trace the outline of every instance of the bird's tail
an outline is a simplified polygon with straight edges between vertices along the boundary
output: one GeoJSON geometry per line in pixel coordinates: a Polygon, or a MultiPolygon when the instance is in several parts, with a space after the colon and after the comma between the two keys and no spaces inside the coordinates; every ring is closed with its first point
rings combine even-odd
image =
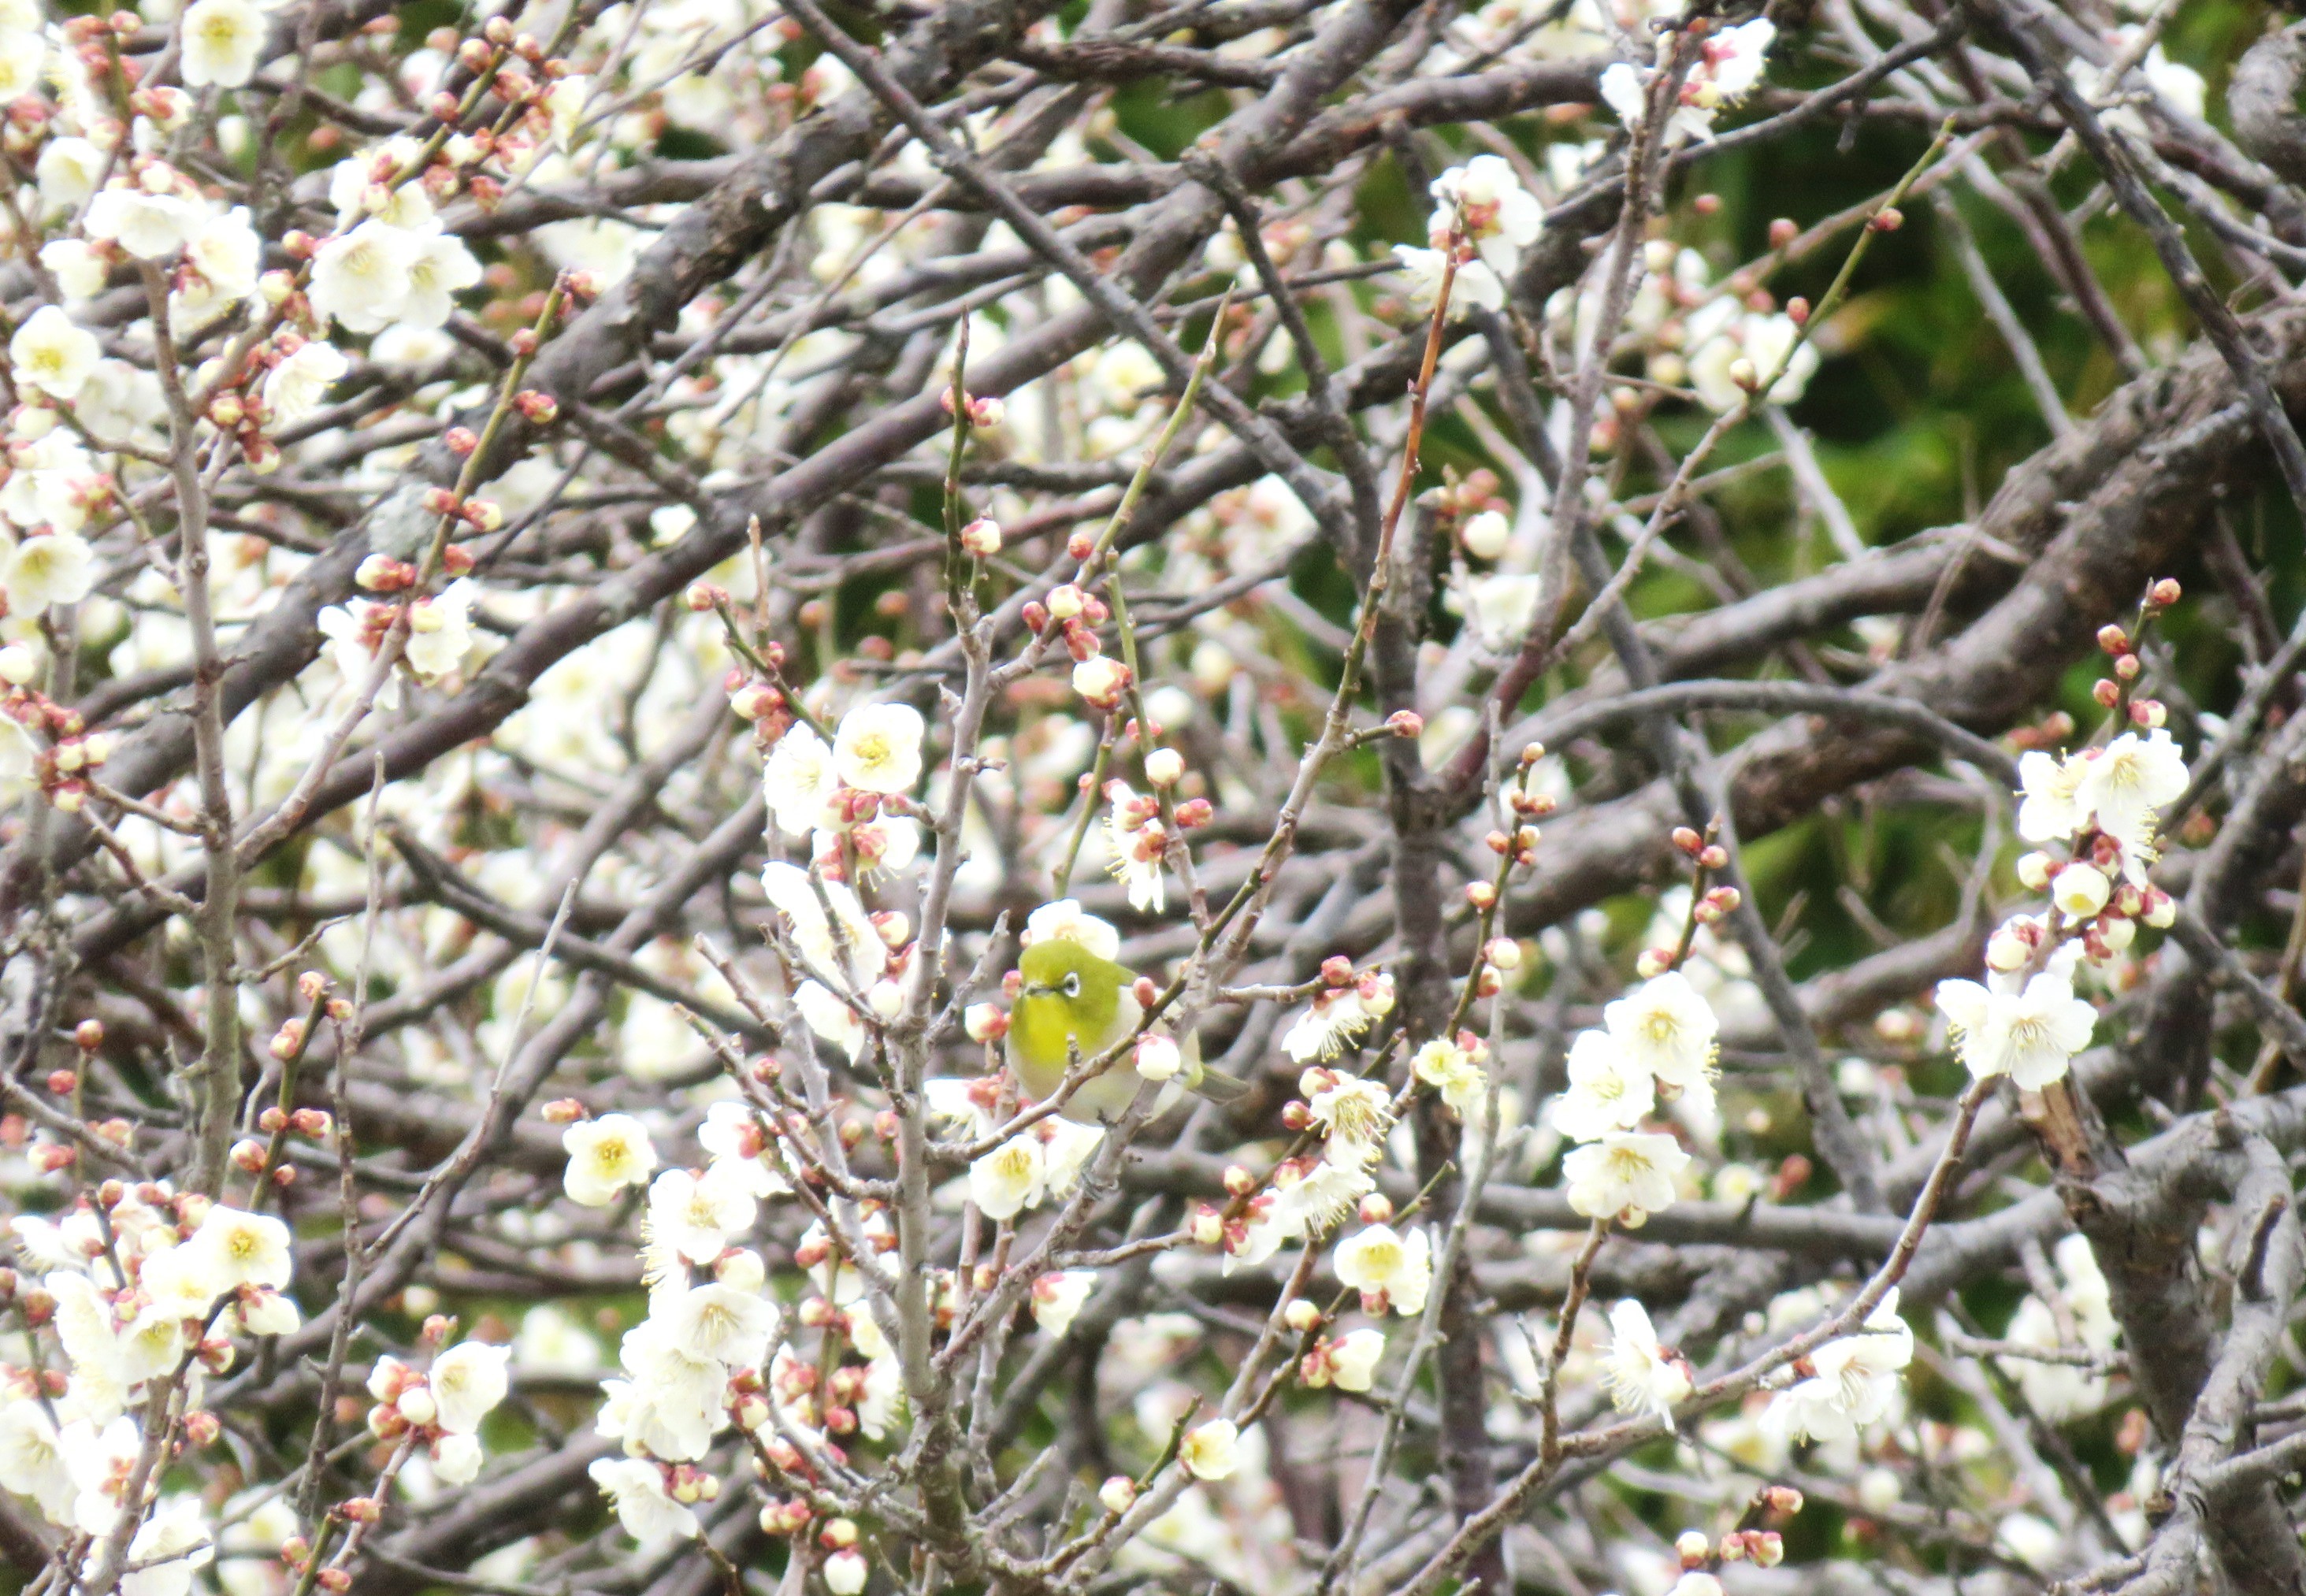
{"type": "Polygon", "coordinates": [[[1190,1088],[1195,1093],[1220,1105],[1229,1105],[1248,1097],[1253,1089],[1250,1083],[1212,1068],[1203,1067],[1190,1088]]]}

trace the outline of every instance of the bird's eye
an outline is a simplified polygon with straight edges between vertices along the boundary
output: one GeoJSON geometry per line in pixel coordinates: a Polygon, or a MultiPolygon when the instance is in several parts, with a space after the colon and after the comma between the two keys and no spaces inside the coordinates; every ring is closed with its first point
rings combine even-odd
{"type": "Polygon", "coordinates": [[[1067,974],[1063,985],[1063,990],[1065,996],[1069,998],[1079,997],[1080,990],[1080,980],[1078,972],[1067,974]]]}

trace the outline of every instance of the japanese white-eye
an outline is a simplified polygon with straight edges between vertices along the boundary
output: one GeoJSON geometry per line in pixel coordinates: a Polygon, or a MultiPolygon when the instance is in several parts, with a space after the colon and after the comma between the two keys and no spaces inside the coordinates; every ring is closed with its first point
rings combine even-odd
{"type": "MultiPolygon", "coordinates": [[[[1135,1031],[1143,1015],[1132,971],[1069,939],[1050,937],[1025,948],[1018,964],[1021,981],[1007,1031],[1006,1059],[1022,1088],[1038,1101],[1057,1091],[1075,1054],[1086,1064],[1135,1031]]],[[[1101,1074],[1084,1082],[1061,1110],[1064,1117],[1086,1123],[1117,1121],[1133,1101],[1140,1083],[1133,1054],[1125,1053],[1101,1074]]],[[[1190,1035],[1178,1043],[1182,1063],[1155,1109],[1166,1111],[1181,1088],[1224,1103],[1247,1094],[1247,1085],[1203,1066],[1197,1037],[1190,1035]]]]}

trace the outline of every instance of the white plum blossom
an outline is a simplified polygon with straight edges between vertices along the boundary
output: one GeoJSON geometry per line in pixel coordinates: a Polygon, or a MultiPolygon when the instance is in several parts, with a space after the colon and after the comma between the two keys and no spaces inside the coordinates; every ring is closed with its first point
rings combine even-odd
{"type": "Polygon", "coordinates": [[[404,659],[419,679],[432,684],[458,668],[474,644],[470,609],[480,590],[468,578],[459,578],[439,594],[418,600],[410,606],[408,636],[404,647],[404,659]]]}
{"type": "Polygon", "coordinates": [[[41,201],[52,212],[73,209],[95,194],[108,161],[107,153],[86,138],[67,135],[50,139],[43,145],[34,171],[41,201]]]}
{"type": "Polygon", "coordinates": [[[278,1219],[216,1204],[209,1208],[192,1237],[184,1244],[198,1265],[203,1281],[215,1295],[244,1286],[264,1286],[284,1291],[290,1284],[294,1265],[288,1226],[278,1219]]]}
{"type": "Polygon", "coordinates": [[[918,712],[903,704],[873,704],[850,710],[835,730],[833,757],[835,772],[845,785],[866,791],[884,794],[908,793],[921,775],[924,723],[918,712]]]}
{"type": "Polygon", "coordinates": [[[794,723],[775,744],[764,764],[764,790],[767,806],[779,831],[794,837],[808,836],[826,821],[829,802],[840,786],[833,750],[806,724],[794,723]]]}
{"type": "Polygon", "coordinates": [[[508,1366],[510,1348],[467,1340],[444,1351],[435,1359],[427,1380],[440,1426],[451,1434],[471,1435],[476,1432],[483,1418],[502,1401],[508,1389],[508,1366]]]}
{"type": "Polygon", "coordinates": [[[418,234],[407,267],[408,283],[406,293],[393,319],[400,325],[423,329],[445,326],[455,308],[453,295],[480,283],[483,269],[458,237],[435,230],[418,234]]]}
{"type": "Polygon", "coordinates": [[[1586,1030],[1574,1037],[1567,1061],[1568,1088],[1554,1100],[1552,1112],[1554,1125],[1573,1140],[1590,1141],[1617,1131],[1636,1127],[1654,1106],[1654,1080],[1650,1071],[1637,1063],[1629,1051],[1607,1030],[1586,1030]]]}
{"type": "Polygon", "coordinates": [[[2129,847],[2143,848],[2149,842],[2159,811],[2184,793],[2190,776],[2182,753],[2166,730],[2157,729],[2143,736],[2128,731],[2114,738],[2105,748],[2084,755],[2084,768],[2075,791],[2076,806],[2088,809],[2098,829],[2129,847]]]}
{"type": "Polygon", "coordinates": [[[1294,1021],[1283,1038],[1284,1049],[1293,1060],[1302,1063],[1334,1058],[1348,1049],[1375,1021],[1391,1011],[1396,996],[1391,974],[1378,973],[1341,986],[1332,986],[1317,994],[1311,1006],[1294,1021]]]}
{"type": "Polygon", "coordinates": [[[823,880],[797,866],[779,861],[764,867],[763,887],[806,963],[816,974],[841,981],[858,992],[870,986],[886,968],[888,950],[853,891],[846,883],[823,880]]]}
{"type": "Polygon", "coordinates": [[[1624,1051],[1629,1068],[1647,1072],[1658,1083],[1695,1095],[1702,1101],[1710,1103],[1718,1022],[1711,1006],[1680,970],[1670,970],[1655,977],[1604,1008],[1604,1023],[1610,1035],[1624,1051]]]}
{"type": "Polygon", "coordinates": [[[95,335],[74,324],[65,312],[54,305],[43,305],[24,320],[10,340],[7,351],[14,381],[66,403],[77,397],[101,357],[102,349],[95,335]]]}
{"type": "Polygon", "coordinates": [[[239,88],[250,81],[256,70],[269,30],[269,17],[256,0],[198,0],[183,13],[180,67],[184,82],[189,87],[239,88]]]}
{"type": "Polygon", "coordinates": [[[1046,1174],[1041,1142],[1029,1134],[1012,1138],[969,1165],[969,1194],[981,1214],[996,1221],[1006,1220],[1040,1201],[1045,1191],[1046,1174]]]}
{"type": "Polygon", "coordinates": [[[1030,1288],[1029,1305],[1037,1326],[1053,1337],[1063,1336],[1095,1288],[1097,1275],[1092,1270],[1067,1270],[1039,1276],[1030,1288]]]}
{"type": "Polygon", "coordinates": [[[1436,177],[1430,185],[1431,195],[1438,203],[1435,231],[1446,233],[1451,226],[1476,246],[1482,260],[1499,276],[1513,271],[1522,249],[1535,242],[1545,226],[1543,207],[1522,187],[1513,168],[1501,156],[1482,155],[1436,177]]]}
{"type": "Polygon", "coordinates": [[[163,1499],[139,1527],[127,1546],[127,1569],[118,1583],[122,1596],[185,1596],[192,1587],[195,1572],[214,1559],[213,1536],[197,1496],[178,1494],[163,1499]]]}
{"type": "Polygon", "coordinates": [[[97,565],[91,545],[75,533],[60,532],[21,538],[10,557],[4,583],[11,610],[15,613],[34,614],[54,606],[77,603],[93,590],[97,565]]]}
{"type": "Polygon", "coordinates": [[[792,992],[792,1005],[815,1037],[837,1047],[852,1060],[861,1055],[869,1036],[863,1020],[848,1003],[819,981],[809,979],[802,981],[792,992]]]}
{"type": "Polygon", "coordinates": [[[1196,1480],[1213,1481],[1228,1478],[1240,1465],[1239,1430],[1232,1421],[1219,1417],[1189,1430],[1179,1442],[1178,1462],[1196,1480]]]}
{"type": "Polygon", "coordinates": [[[1371,1389],[1377,1368],[1383,1356],[1388,1340],[1382,1331],[1366,1327],[1354,1329],[1328,1344],[1328,1383],[1346,1392],[1365,1393],[1371,1389]]]}
{"type": "Polygon", "coordinates": [[[613,1114],[568,1125],[562,1140],[570,1158],[563,1179],[568,1196],[583,1207],[607,1207],[622,1189],[645,1182],[657,1166],[657,1156],[645,1128],[630,1115],[613,1114]]]}
{"type": "Polygon", "coordinates": [[[269,423],[276,430],[295,425],[318,411],[329,388],[350,370],[350,363],[341,352],[327,342],[306,341],[274,365],[262,384],[261,396],[269,423]]]}
{"type": "Polygon", "coordinates": [[[1431,1282],[1431,1244],[1425,1231],[1413,1226],[1405,1236],[1388,1224],[1371,1225],[1338,1242],[1332,1264],[1340,1284],[1362,1294],[1364,1310],[1375,1315],[1388,1309],[1406,1318],[1422,1313],[1431,1282]]]}
{"type": "MultiPolygon", "coordinates": [[[[1396,244],[1392,251],[1406,280],[1409,303],[1420,313],[1430,313],[1439,301],[1449,262],[1443,250],[1396,244]]],[[[1451,321],[1462,320],[1476,309],[1497,312],[1506,303],[1503,281],[1485,260],[1476,259],[1461,263],[1451,280],[1448,315],[1451,321]]]]}
{"type": "Polygon", "coordinates": [[[1450,1040],[1435,1038],[1423,1044],[1411,1060],[1413,1073],[1421,1081],[1435,1088],[1447,1106],[1463,1117],[1469,1117],[1480,1108],[1488,1090],[1488,1077],[1472,1053],[1450,1040]]]}
{"type": "Polygon", "coordinates": [[[2038,842],[2069,840],[2089,823],[2089,807],[2080,799],[2080,791],[2088,767],[2080,757],[2060,757],[2037,749],[2021,754],[2019,764],[2021,790],[2016,826],[2021,837],[2038,842]]]}
{"type": "Polygon", "coordinates": [[[83,223],[89,238],[111,241],[139,260],[159,260],[177,252],[205,219],[207,214],[201,205],[171,193],[155,193],[135,185],[114,183],[90,200],[83,223]]]}
{"type": "Polygon", "coordinates": [[[354,333],[377,332],[400,319],[413,286],[411,274],[422,246],[415,235],[372,218],[324,243],[314,258],[307,298],[324,326],[331,319],[354,333]]]}
{"type": "Polygon", "coordinates": [[[1569,1152],[1563,1160],[1569,1206],[1576,1212],[1592,1218],[1611,1218],[1633,1211],[1644,1216],[1669,1208],[1677,1197],[1677,1179],[1692,1160],[1673,1136],[1665,1133],[1613,1132],[1569,1152]]]}
{"type": "Polygon", "coordinates": [[[662,1467],[639,1458],[599,1458],[590,1464],[587,1472],[611,1502],[622,1529],[644,1546],[657,1546],[672,1540],[694,1538],[700,1528],[696,1515],[689,1507],[673,1500],[667,1489],[662,1467]]]}
{"type": "Polygon", "coordinates": [[[1045,904],[1029,915],[1021,941],[1027,946],[1047,937],[1075,942],[1100,959],[1117,960],[1121,946],[1118,930],[1109,923],[1083,910],[1078,900],[1068,898],[1045,904]]]}
{"type": "Polygon", "coordinates": [[[744,1176],[726,1162],[717,1163],[701,1177],[683,1169],[665,1170],[651,1184],[645,1221],[651,1238],[668,1246],[692,1263],[705,1266],[720,1257],[733,1238],[750,1229],[756,1212],[756,1201],[744,1176]]]}
{"type": "Polygon", "coordinates": [[[1678,1359],[1668,1356],[1661,1346],[1648,1314],[1640,1302],[1627,1298],[1614,1304],[1609,1315],[1612,1338],[1601,1363],[1602,1378],[1616,1409],[1622,1413],[1651,1413],[1673,1428],[1673,1407],[1690,1394],[1693,1387],[1687,1366],[1678,1359]]]}
{"type": "Polygon", "coordinates": [[[1901,1372],[1912,1360],[1912,1333],[1897,1314],[1898,1291],[1893,1286],[1856,1334],[1834,1340],[1811,1353],[1808,1361],[1815,1373],[1775,1395],[1766,1421],[1789,1439],[1838,1440],[1846,1438],[1887,1415],[1900,1392],[1901,1372]]]}
{"type": "Polygon", "coordinates": [[[2020,992],[2001,991],[1960,978],[1941,982],[1935,992],[1936,1004],[1948,1020],[1957,1053],[1974,1078],[1982,1080],[2006,1072],[2021,1089],[2037,1090],[2067,1074],[2072,1057],[2088,1046],[2097,1017],[2093,1006],[2075,994],[2069,977],[2053,969],[2033,976],[2020,992]]]}
{"type": "MultiPolygon", "coordinates": [[[[1702,42],[1699,57],[1685,76],[1678,99],[1670,111],[1662,134],[1666,145],[1712,139],[1715,112],[1741,101],[1761,80],[1767,51],[1774,40],[1775,28],[1767,19],[1758,19],[1716,32],[1702,42]]],[[[1599,87],[1603,99],[1629,130],[1644,121],[1653,72],[1619,62],[1604,70],[1599,87]]],[[[1661,48],[1670,47],[1669,41],[1661,40],[1661,48]]]]}

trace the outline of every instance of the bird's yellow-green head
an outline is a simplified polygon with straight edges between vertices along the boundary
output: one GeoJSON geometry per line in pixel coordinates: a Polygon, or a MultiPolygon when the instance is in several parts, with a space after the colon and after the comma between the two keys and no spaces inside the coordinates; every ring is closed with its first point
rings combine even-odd
{"type": "Polygon", "coordinates": [[[1123,991],[1134,980],[1128,969],[1066,938],[1046,938],[1024,950],[1020,960],[1021,987],[1012,1013],[1009,1035],[1012,1053],[1029,1077],[1023,1084],[1038,1097],[1052,1088],[1068,1064],[1070,1051],[1075,1046],[1086,1060],[1109,1046],[1122,1004],[1123,991]]]}

